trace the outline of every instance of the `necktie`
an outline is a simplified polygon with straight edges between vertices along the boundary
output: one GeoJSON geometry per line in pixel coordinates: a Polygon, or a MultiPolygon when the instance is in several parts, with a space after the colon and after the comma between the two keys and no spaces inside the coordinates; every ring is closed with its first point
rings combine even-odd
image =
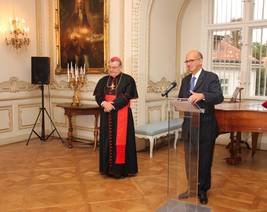
{"type": "Polygon", "coordinates": [[[195,84],[196,77],[194,76],[191,77],[190,86],[190,91],[193,91],[195,84]]]}

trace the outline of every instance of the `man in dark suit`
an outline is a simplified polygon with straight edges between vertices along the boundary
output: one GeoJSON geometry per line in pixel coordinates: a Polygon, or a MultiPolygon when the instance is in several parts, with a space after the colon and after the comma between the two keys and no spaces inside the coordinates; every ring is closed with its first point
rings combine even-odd
{"type": "MultiPolygon", "coordinates": [[[[198,175],[198,196],[201,204],[207,204],[208,201],[207,192],[210,188],[211,184],[211,169],[215,140],[218,134],[218,128],[214,112],[214,106],[222,102],[224,99],[218,77],[215,73],[205,71],[202,67],[203,56],[198,50],[193,50],[187,53],[185,62],[187,69],[190,74],[183,78],[178,97],[181,98],[188,98],[189,102],[196,104],[201,108],[204,109],[204,113],[200,114],[199,143],[199,159],[198,166],[199,164],[198,175]]],[[[189,121],[185,117],[182,129],[182,137],[184,141],[187,173],[188,173],[188,156],[189,142],[188,143],[190,125],[189,121]]],[[[190,191],[188,191],[179,195],[179,199],[182,199],[190,197],[190,191]]]]}

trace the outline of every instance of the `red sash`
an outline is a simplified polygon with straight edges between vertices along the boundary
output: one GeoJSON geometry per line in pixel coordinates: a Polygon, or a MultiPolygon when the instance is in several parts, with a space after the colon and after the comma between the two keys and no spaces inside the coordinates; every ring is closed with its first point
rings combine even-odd
{"type": "MultiPolygon", "coordinates": [[[[115,164],[124,164],[125,162],[125,157],[126,141],[127,135],[128,117],[128,109],[130,105],[130,103],[129,102],[126,106],[119,110],[118,109],[117,118],[117,122],[116,141],[116,157],[115,164]]],[[[105,95],[105,101],[112,102],[116,97],[115,95],[105,95]]]]}

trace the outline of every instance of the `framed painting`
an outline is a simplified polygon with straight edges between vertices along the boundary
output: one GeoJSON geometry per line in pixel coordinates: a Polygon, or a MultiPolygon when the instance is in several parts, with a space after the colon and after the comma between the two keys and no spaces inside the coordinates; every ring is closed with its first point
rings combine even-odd
{"type": "Polygon", "coordinates": [[[96,74],[105,72],[109,55],[108,52],[109,47],[108,36],[109,29],[108,12],[108,0],[57,0],[56,10],[56,74],[63,74],[67,73],[67,68],[74,67],[85,68],[87,74],[96,74]]]}

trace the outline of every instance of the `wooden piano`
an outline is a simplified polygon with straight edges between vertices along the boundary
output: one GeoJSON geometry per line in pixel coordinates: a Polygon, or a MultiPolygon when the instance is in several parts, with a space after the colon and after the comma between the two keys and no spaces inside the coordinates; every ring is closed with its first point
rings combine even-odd
{"type": "MultiPolygon", "coordinates": [[[[232,103],[224,103],[217,105],[215,109],[215,113],[219,127],[220,133],[224,133],[229,132],[233,135],[233,132],[252,132],[252,158],[256,151],[257,145],[257,141],[259,133],[267,132],[267,110],[262,106],[260,101],[242,100],[244,101],[232,103]]],[[[230,137],[231,141],[229,145],[230,157],[226,159],[229,164],[233,165],[237,164],[241,162],[240,147],[240,143],[241,137],[239,133],[239,136],[233,136],[230,137]]]]}

